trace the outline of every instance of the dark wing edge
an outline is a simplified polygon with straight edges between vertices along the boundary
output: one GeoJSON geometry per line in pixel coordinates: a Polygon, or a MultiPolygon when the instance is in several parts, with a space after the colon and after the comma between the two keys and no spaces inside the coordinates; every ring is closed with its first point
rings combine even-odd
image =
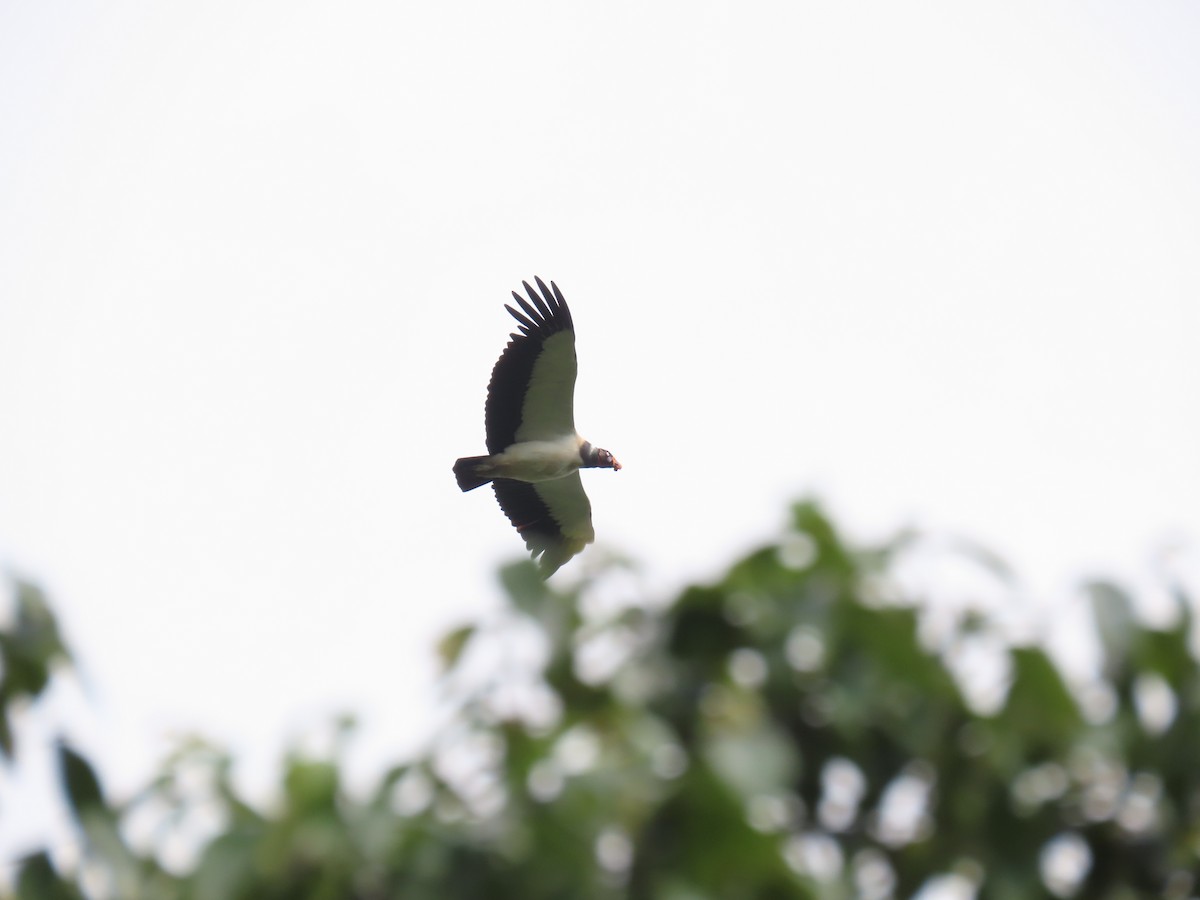
{"type": "Polygon", "coordinates": [[[494,366],[489,384],[485,412],[486,443],[489,453],[499,453],[515,442],[517,430],[521,427],[525,395],[544,342],[552,335],[574,330],[570,312],[562,293],[552,281],[549,287],[539,278],[534,278],[541,295],[527,282],[522,283],[529,297],[528,301],[515,292],[511,293],[521,312],[506,304],[505,307],[518,323],[519,333],[510,334],[510,341],[494,366]]]}
{"type": "Polygon", "coordinates": [[[578,488],[577,502],[581,500],[586,509],[584,520],[564,529],[555,518],[546,500],[538,493],[538,485],[507,479],[497,479],[492,483],[499,505],[522,538],[544,577],[549,578],[564,564],[581,551],[592,539],[590,508],[577,473],[574,477],[576,485],[562,484],[566,479],[542,484],[555,484],[556,490],[578,488]]]}

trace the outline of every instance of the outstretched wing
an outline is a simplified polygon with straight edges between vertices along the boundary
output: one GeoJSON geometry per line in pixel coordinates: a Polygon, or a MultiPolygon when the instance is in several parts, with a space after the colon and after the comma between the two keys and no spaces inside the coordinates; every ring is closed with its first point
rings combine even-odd
{"type": "Polygon", "coordinates": [[[545,482],[529,483],[505,479],[497,479],[492,483],[500,506],[526,543],[544,576],[549,577],[595,538],[591,517],[591,507],[578,472],[569,476],[545,482]]]}
{"type": "Polygon", "coordinates": [[[552,281],[549,288],[537,277],[540,295],[526,282],[522,282],[530,301],[513,292],[513,296],[522,311],[505,306],[519,324],[520,334],[514,334],[492,372],[485,409],[486,442],[489,453],[499,453],[515,442],[552,439],[575,433],[573,414],[573,394],[577,371],[574,330],[570,313],[562,294],[552,281]]]}

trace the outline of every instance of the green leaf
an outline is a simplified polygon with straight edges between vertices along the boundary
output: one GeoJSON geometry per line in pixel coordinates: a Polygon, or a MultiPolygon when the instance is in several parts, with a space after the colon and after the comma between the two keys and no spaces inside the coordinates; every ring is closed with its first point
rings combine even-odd
{"type": "Polygon", "coordinates": [[[717,588],[692,587],[686,590],[677,603],[672,619],[668,624],[670,630],[668,647],[672,656],[680,660],[701,664],[706,670],[717,671],[723,667],[730,651],[745,644],[741,629],[731,623],[726,613],[726,592],[717,588]]]}
{"type": "Polygon", "coordinates": [[[1090,596],[1093,615],[1105,654],[1104,671],[1111,678],[1118,678],[1126,667],[1132,638],[1137,629],[1131,601],[1127,594],[1112,582],[1095,580],[1084,585],[1085,589],[1090,596]]]}
{"type": "Polygon", "coordinates": [[[814,567],[844,576],[854,575],[857,567],[849,551],[842,541],[833,524],[818,504],[813,501],[804,501],[794,505],[792,511],[792,526],[795,531],[806,535],[814,541],[816,549],[816,559],[814,567]]]}
{"type": "Polygon", "coordinates": [[[1001,716],[1013,733],[1022,735],[1033,745],[1055,744],[1062,750],[1083,723],[1076,703],[1057,669],[1043,650],[1033,647],[1012,648],[1013,679],[1001,716]]]}
{"type": "Polygon", "coordinates": [[[1005,585],[1012,586],[1016,584],[1017,578],[1012,568],[1006,560],[990,549],[972,540],[964,538],[957,538],[952,543],[953,550],[976,564],[1005,585]]]}
{"type": "Polygon", "coordinates": [[[58,750],[61,782],[69,804],[77,820],[82,823],[85,817],[94,813],[108,814],[99,779],[90,763],[82,756],[70,748],[64,741],[59,741],[58,750]]]}
{"type": "Polygon", "coordinates": [[[36,700],[47,687],[55,663],[69,660],[69,655],[60,636],[56,620],[42,591],[31,583],[17,579],[15,583],[15,614],[11,628],[0,633],[0,753],[11,758],[15,749],[10,719],[10,712],[13,702],[27,699],[36,700]]]}
{"type": "Polygon", "coordinates": [[[1132,661],[1137,671],[1159,673],[1175,691],[1189,692],[1189,682],[1196,680],[1198,670],[1197,660],[1191,652],[1189,624],[1184,620],[1169,630],[1144,629],[1138,634],[1132,653],[1132,661]]]}
{"type": "Polygon", "coordinates": [[[45,852],[39,852],[24,860],[21,864],[16,883],[16,900],[80,900],[82,893],[58,875],[45,852]]]}
{"type": "Polygon", "coordinates": [[[261,832],[243,830],[230,832],[219,837],[206,848],[192,879],[196,900],[217,900],[254,896],[257,871],[255,857],[260,845],[261,832]]]}
{"type": "Polygon", "coordinates": [[[0,753],[11,760],[13,756],[14,747],[12,730],[8,715],[7,704],[0,704],[0,753]]]}
{"type": "Polygon", "coordinates": [[[285,776],[285,786],[289,809],[302,815],[335,811],[336,801],[339,783],[339,774],[336,766],[329,762],[293,759],[288,764],[285,776]]]}
{"type": "Polygon", "coordinates": [[[477,630],[476,625],[468,624],[454,629],[444,635],[438,642],[437,651],[443,672],[447,672],[456,666],[464,650],[477,630]]]}
{"type": "Polygon", "coordinates": [[[528,560],[521,560],[502,567],[499,574],[502,585],[514,607],[536,619],[541,619],[544,604],[550,599],[550,591],[535,564],[528,560]]]}

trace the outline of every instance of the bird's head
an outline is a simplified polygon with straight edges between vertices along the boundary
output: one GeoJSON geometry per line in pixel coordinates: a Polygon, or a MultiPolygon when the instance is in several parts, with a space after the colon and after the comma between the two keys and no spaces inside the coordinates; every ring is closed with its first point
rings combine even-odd
{"type": "Polygon", "coordinates": [[[593,447],[589,442],[585,442],[581,448],[582,467],[609,468],[618,471],[623,468],[610,451],[593,447]]]}

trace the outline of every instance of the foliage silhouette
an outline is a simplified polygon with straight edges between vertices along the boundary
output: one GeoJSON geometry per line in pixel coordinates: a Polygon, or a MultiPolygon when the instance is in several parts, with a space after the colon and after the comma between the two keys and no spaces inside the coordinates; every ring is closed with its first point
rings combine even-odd
{"type": "MultiPolygon", "coordinates": [[[[143,793],[120,804],[106,799],[91,765],[73,749],[59,747],[65,793],[76,820],[90,882],[39,852],[21,862],[13,888],[18,899],[107,895],[125,898],[523,898],[807,898],[911,896],[932,883],[987,898],[1191,896],[1200,870],[1200,777],[1194,736],[1200,735],[1200,673],[1190,643],[1192,601],[1176,588],[1177,622],[1159,631],[1138,623],[1129,597],[1112,583],[1089,584],[1104,660],[1094,684],[1069,686],[1042,648],[1008,645],[986,614],[962,615],[948,632],[931,638],[922,604],[906,596],[896,569],[914,542],[908,535],[873,549],[848,546],[817,504],[800,503],[781,539],[744,556],[716,583],[688,587],[669,605],[640,602],[636,580],[616,562],[566,589],[548,586],[525,561],[499,573],[510,604],[500,621],[464,625],[437,645],[456,716],[421,757],[394,766],[363,796],[344,788],[341,752],[354,727],[341,721],[336,749],[327,758],[294,752],[285,763],[278,805],[261,811],[240,797],[230,777],[232,759],[200,740],[182,746],[143,793]],[[1007,684],[992,708],[967,698],[954,661],[982,642],[992,647],[1007,684]],[[162,845],[173,830],[215,813],[217,823],[188,865],[164,866],[162,845]],[[147,809],[158,810],[160,842],[133,848],[121,824],[147,809]],[[524,660],[496,651],[534,630],[542,651],[524,660]],[[1105,700],[1085,716],[1079,692],[1105,700]]],[[[50,659],[66,657],[52,620],[39,613],[0,637],[5,676],[0,722],[9,722],[11,698],[44,690],[50,659]]],[[[998,579],[1009,575],[973,550],[966,555],[998,579]]]]}

